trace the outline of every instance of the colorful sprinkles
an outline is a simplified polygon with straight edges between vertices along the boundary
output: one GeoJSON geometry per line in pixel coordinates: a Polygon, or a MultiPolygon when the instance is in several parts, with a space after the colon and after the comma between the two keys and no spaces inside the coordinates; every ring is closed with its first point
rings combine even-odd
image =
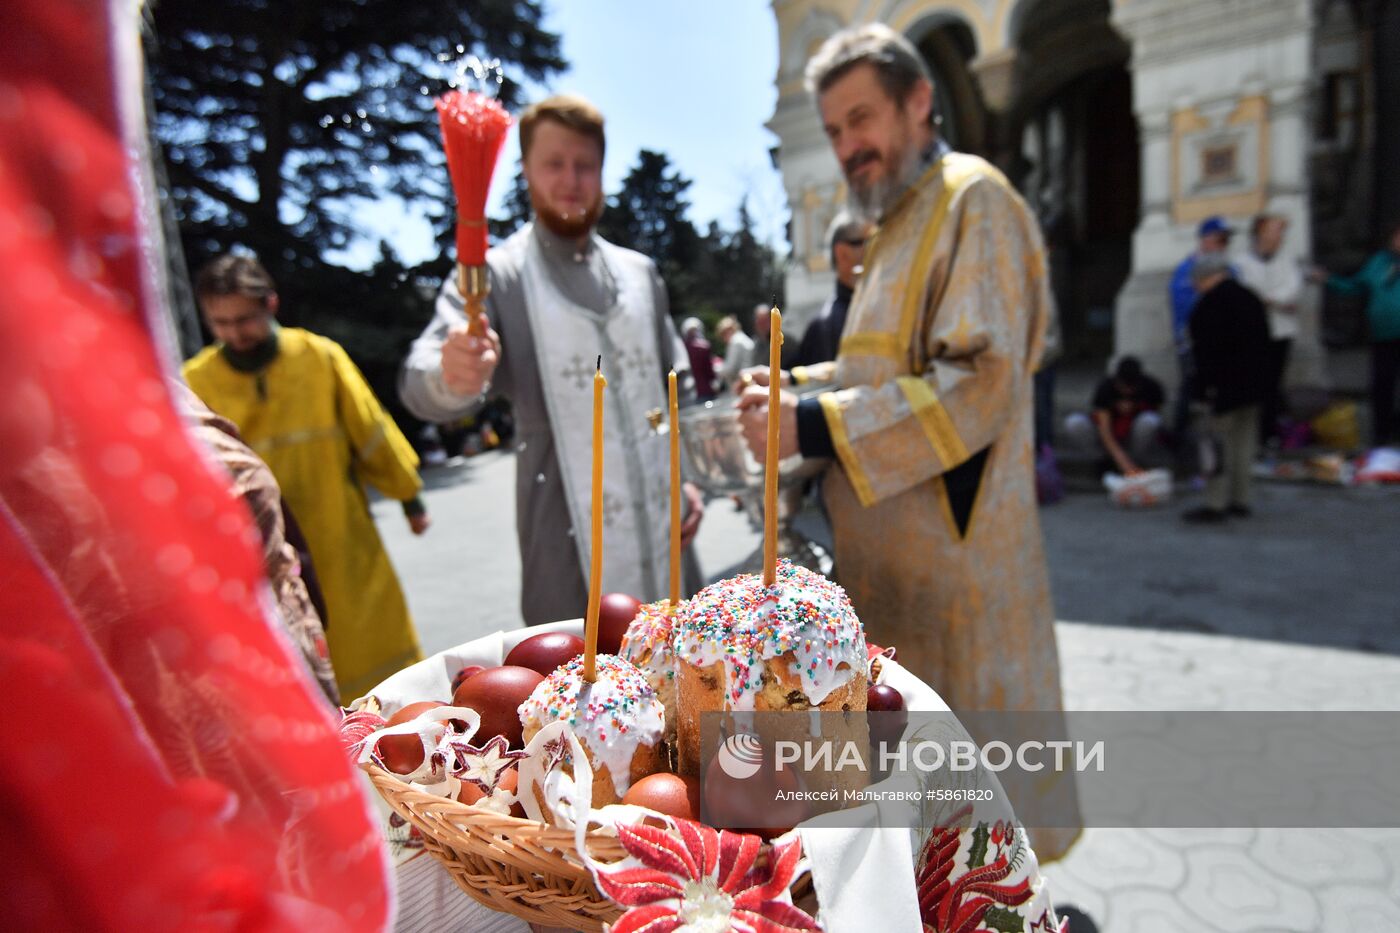
{"type": "Polygon", "coordinates": [[[751,710],[762,681],[765,661],[791,652],[808,701],[819,705],[835,690],[847,683],[864,667],[867,652],[863,629],[844,590],[827,578],[785,560],[778,561],[776,585],[766,589],[759,574],[743,574],[712,584],[687,602],[677,616],[673,644],[676,657],[700,668],[722,661],[726,672],[726,709],[751,710]]]}
{"type": "Polygon", "coordinates": [[[613,655],[600,654],[596,658],[596,679],[591,685],[583,680],[583,655],[576,657],[550,674],[517,710],[526,732],[532,732],[556,721],[567,721],[595,763],[609,768],[617,795],[623,795],[630,785],[630,764],[638,745],[653,746],[661,739],[665,725],[664,711],[655,691],[643,673],[629,662],[613,655]]]}
{"type": "MultiPolygon", "coordinates": [[[[669,599],[642,605],[623,638],[619,655],[641,668],[655,687],[659,679],[673,680],[675,675],[672,645],[674,615],[668,613],[669,599]]],[[[678,612],[683,610],[684,602],[678,612]]]]}

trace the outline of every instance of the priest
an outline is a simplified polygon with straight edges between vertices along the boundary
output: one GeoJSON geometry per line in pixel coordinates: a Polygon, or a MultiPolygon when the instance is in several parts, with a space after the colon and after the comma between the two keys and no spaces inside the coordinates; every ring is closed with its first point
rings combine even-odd
{"type": "MultiPolygon", "coordinates": [[[[1048,578],[1037,515],[1031,444],[1031,378],[1042,351],[1051,308],[1041,238],[1034,218],[1001,173],[980,158],[951,152],[932,122],[933,89],[917,50],[889,28],[875,24],[840,32],[827,41],[808,66],[808,81],[849,188],[852,214],[879,225],[867,251],[834,362],[793,369],[797,382],[830,383],[819,395],[783,393],[780,456],[832,457],[822,488],[832,522],[839,577],[874,640],[898,647],[898,659],[934,687],[955,710],[1055,710],[1062,705],[1048,578]]],[[[742,400],[746,435],[756,452],[764,449],[763,413],[767,391],[751,388],[742,400]]]]}
{"type": "MultiPolygon", "coordinates": [[[[779,456],[832,457],[822,488],[832,525],[838,574],[873,641],[896,646],[899,661],[932,686],[955,711],[1057,711],[1063,706],[1048,576],[1037,512],[1032,455],[1032,376],[1039,362],[1052,309],[1041,236],[1031,212],[1000,172],[980,158],[952,152],[934,129],[932,83],[920,55],[906,39],[881,24],[840,31],[825,42],[807,67],[807,84],[848,185],[851,213],[876,225],[834,361],[791,371],[796,382],[829,383],[829,391],[813,394],[783,393],[779,456]]],[[[755,452],[764,453],[767,389],[750,388],[741,399],[745,434],[755,452]]],[[[1043,861],[1061,854],[1072,838],[1072,830],[1041,831],[1035,844],[1043,861]]],[[[1074,808],[1074,781],[1057,779],[1043,790],[1074,808]]]]}
{"type": "Polygon", "coordinates": [[[340,344],[315,333],[276,324],[279,299],[274,282],[262,264],[250,256],[225,254],[206,264],[195,280],[195,292],[208,326],[218,341],[185,363],[183,371],[189,386],[210,409],[234,423],[249,447],[266,462],[305,535],[327,604],[326,633],[340,694],[346,701],[360,696],[394,672],[422,658],[417,638],[400,584],[370,513],[365,484],[400,502],[412,532],[422,535],[431,523],[422,499],[417,456],[340,344]]]}
{"type": "MultiPolygon", "coordinates": [[[[605,140],[603,117],[592,104],[574,95],[559,95],[530,106],[519,118],[520,151],[535,220],[487,253],[489,291],[481,337],[469,333],[463,299],[454,276],[443,283],[433,320],[412,347],[400,378],[402,402],[421,419],[442,423],[473,414],[492,393],[512,401],[517,425],[516,511],[522,574],[521,612],[527,625],[583,616],[588,598],[592,380],[597,356],[608,379],[604,495],[604,586],[650,602],[667,596],[669,558],[669,456],[667,439],[652,430],[646,413],[666,406],[666,373],[673,368],[681,375],[682,395],[694,396],[688,356],[669,317],[666,289],[651,259],[603,240],[594,229],[603,208],[602,174],[605,140]]],[[[704,505],[697,489],[686,483],[682,541],[688,545],[699,526],[704,505]]],[[[698,567],[686,551],[687,590],[698,584],[698,567]]]]}

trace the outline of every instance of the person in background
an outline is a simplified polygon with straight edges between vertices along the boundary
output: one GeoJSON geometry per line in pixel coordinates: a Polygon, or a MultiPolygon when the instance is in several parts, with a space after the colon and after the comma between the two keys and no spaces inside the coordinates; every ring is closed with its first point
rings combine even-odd
{"type": "Polygon", "coordinates": [[[1102,380],[1094,392],[1090,414],[1074,413],[1064,419],[1068,445],[1083,450],[1097,450],[1104,458],[1099,465],[1102,472],[1113,470],[1127,476],[1167,463],[1170,455],[1161,441],[1163,424],[1159,411],[1165,398],[1161,384],[1143,371],[1139,359],[1126,355],[1118,363],[1112,375],[1102,380]]]}
{"type": "Polygon", "coordinates": [[[769,313],[771,305],[764,303],[759,303],[753,309],[753,335],[751,340],[752,346],[747,367],[768,366],[770,354],[770,324],[769,313]]]}
{"type": "Polygon", "coordinates": [[[808,365],[835,359],[850,302],[864,255],[869,229],[867,225],[856,220],[843,211],[834,218],[828,229],[827,238],[832,266],[836,280],[835,292],[818,315],[808,325],[795,358],[795,365],[808,365]]]}
{"type": "Polygon", "coordinates": [[[1400,380],[1400,219],[1390,225],[1382,247],[1352,276],[1328,275],[1319,269],[1318,277],[1331,289],[1346,294],[1368,293],[1366,310],[1371,340],[1371,368],[1370,397],[1372,412],[1373,446],[1383,446],[1400,439],[1400,422],[1397,418],[1396,397],[1397,384],[1400,380]]]}
{"type": "Polygon", "coordinates": [[[714,359],[710,344],[704,335],[704,324],[699,318],[690,317],[683,322],[681,328],[682,340],[686,349],[695,386],[697,398],[703,401],[714,397],[717,393],[715,378],[714,359]]]}
{"type": "Polygon", "coordinates": [[[742,370],[751,363],[753,349],[753,341],[743,330],[735,316],[729,315],[720,320],[717,329],[717,335],[725,344],[724,360],[720,372],[720,387],[732,387],[737,381],[742,370]]]}
{"type": "Polygon", "coordinates": [[[1170,285],[1170,296],[1173,335],[1180,368],[1180,381],[1176,398],[1172,429],[1179,442],[1184,437],[1190,422],[1190,403],[1193,396],[1193,358],[1189,341],[1189,322],[1198,293],[1193,285],[1192,270],[1198,259],[1207,256],[1224,256],[1234,231],[1222,216],[1207,217],[1198,227],[1196,250],[1180,262],[1174,271],[1170,285]]]}
{"type": "MultiPolygon", "coordinates": [[[[516,525],[521,562],[521,613],[527,626],[583,616],[587,610],[591,512],[592,384],[598,359],[606,379],[604,586],[649,602],[665,597],[669,578],[669,449],[665,437],[652,431],[643,414],[667,406],[667,371],[676,369],[681,402],[694,396],[688,356],[669,313],[666,288],[652,259],[602,239],[595,230],[604,205],[602,174],[606,140],[603,115],[590,102],[573,95],[556,95],[526,108],[517,122],[523,169],[534,219],[487,254],[491,287],[478,337],[471,334],[455,276],[448,276],[438,297],[435,316],[413,345],[400,376],[399,395],[409,410],[422,419],[439,423],[479,412],[493,392],[511,400],[516,432],[516,525]]],[[[698,487],[684,483],[685,514],[681,531],[686,592],[693,592],[701,578],[690,544],[705,508],[698,487]]]]}
{"type": "Polygon", "coordinates": [[[214,259],[196,276],[195,293],[208,326],[218,341],[185,363],[183,370],[188,385],[211,410],[235,423],[245,443],[267,463],[308,541],[328,608],[331,657],[342,699],[355,699],[393,673],[422,657],[400,584],[370,514],[364,483],[371,484],[388,498],[398,500],[415,535],[424,533],[431,523],[419,494],[422,487],[416,454],[339,343],[301,329],[279,327],[275,319],[279,306],[274,280],[254,257],[230,254],[214,259]]]}
{"type": "Polygon", "coordinates": [[[1190,338],[1196,374],[1196,401],[1208,408],[1210,433],[1220,440],[1222,467],[1207,479],[1205,505],[1185,512],[1182,519],[1195,524],[1221,523],[1229,517],[1250,517],[1251,471],[1259,437],[1259,407],[1267,396],[1269,344],[1267,313],[1261,299],[1233,278],[1230,267],[1223,253],[1198,257],[1191,272],[1200,296],[1189,320],[1190,338]]]}
{"type": "Polygon", "coordinates": [[[1261,407],[1261,438],[1266,442],[1277,436],[1279,416],[1282,410],[1282,385],[1292,343],[1299,330],[1299,302],[1304,282],[1303,274],[1296,259],[1281,249],[1288,227],[1288,220],[1280,215],[1263,213],[1256,216],[1251,223],[1249,249],[1234,262],[1240,282],[1254,292],[1264,304],[1268,315],[1270,338],[1267,376],[1269,391],[1261,407]]]}

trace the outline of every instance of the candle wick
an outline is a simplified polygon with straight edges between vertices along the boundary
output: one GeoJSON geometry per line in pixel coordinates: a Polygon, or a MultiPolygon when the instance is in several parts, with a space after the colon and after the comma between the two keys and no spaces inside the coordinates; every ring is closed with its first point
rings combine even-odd
{"type": "Polygon", "coordinates": [[[600,372],[601,368],[601,355],[598,355],[596,365],[596,371],[600,372]]]}

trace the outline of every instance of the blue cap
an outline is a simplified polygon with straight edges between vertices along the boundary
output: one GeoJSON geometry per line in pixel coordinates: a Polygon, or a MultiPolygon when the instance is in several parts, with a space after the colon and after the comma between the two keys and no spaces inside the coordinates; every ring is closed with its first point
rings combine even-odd
{"type": "Polygon", "coordinates": [[[1228,237],[1232,235],[1234,231],[1228,224],[1224,217],[1216,214],[1204,220],[1198,228],[1198,238],[1214,234],[1223,234],[1228,237]]]}

